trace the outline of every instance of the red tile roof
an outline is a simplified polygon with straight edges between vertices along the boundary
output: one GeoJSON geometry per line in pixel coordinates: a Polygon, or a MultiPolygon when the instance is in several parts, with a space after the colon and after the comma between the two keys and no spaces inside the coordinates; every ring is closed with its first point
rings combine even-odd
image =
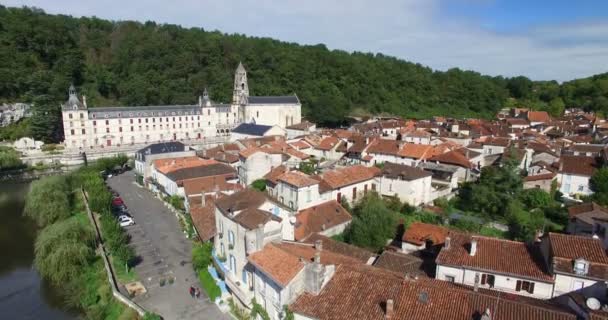
{"type": "Polygon", "coordinates": [[[322,232],[326,230],[342,224],[347,223],[352,220],[352,216],[335,200],[331,200],[315,206],[300,210],[296,216],[295,239],[299,241],[305,239],[313,233],[322,232]]]}
{"type": "Polygon", "coordinates": [[[206,241],[214,237],[216,233],[215,212],[214,197],[210,195],[205,195],[205,206],[202,206],[202,200],[201,196],[193,197],[188,198],[191,217],[195,228],[201,240],[206,241]]]}
{"type": "Polygon", "coordinates": [[[556,257],[575,260],[573,259],[582,258],[588,261],[604,264],[608,264],[608,258],[600,240],[590,237],[553,233],[549,233],[548,237],[552,250],[553,256],[556,257]]]}
{"type": "Polygon", "coordinates": [[[549,115],[546,111],[530,111],[527,113],[527,117],[530,122],[541,122],[548,123],[552,120],[551,119],[549,115]]]}
{"type": "Polygon", "coordinates": [[[435,155],[436,152],[433,146],[427,145],[407,143],[399,150],[398,155],[404,157],[416,159],[423,159],[421,160],[427,159],[435,155]]]}
{"type": "Polygon", "coordinates": [[[312,178],[308,175],[299,171],[287,171],[277,177],[277,181],[282,181],[290,185],[300,188],[309,186],[319,184],[319,181],[312,178]]]}
{"type": "Polygon", "coordinates": [[[407,229],[403,234],[402,241],[410,243],[417,245],[423,245],[427,241],[431,241],[435,245],[442,245],[445,241],[445,239],[448,234],[448,229],[437,225],[430,224],[419,222],[413,222],[407,229]]]}
{"type": "Polygon", "coordinates": [[[468,288],[439,280],[422,278],[408,280],[392,272],[373,267],[358,265],[340,265],[331,279],[318,295],[304,293],[289,307],[292,312],[316,319],[347,320],[372,320],[385,319],[386,305],[387,300],[393,300],[393,312],[391,320],[465,320],[478,319],[488,308],[494,320],[533,320],[537,319],[548,320],[575,320],[576,316],[561,309],[554,304],[534,299],[527,299],[504,293],[481,290],[475,292],[468,288]]]}
{"type": "Polygon", "coordinates": [[[473,269],[486,270],[490,270],[497,273],[509,274],[551,283],[553,279],[544,266],[543,259],[540,252],[537,247],[514,241],[455,233],[450,233],[451,240],[451,244],[449,248],[443,248],[440,252],[436,260],[437,264],[462,267],[467,267],[473,269]],[[477,248],[474,257],[469,254],[472,239],[477,240],[477,248]]]}
{"type": "Polygon", "coordinates": [[[559,166],[559,172],[561,173],[578,175],[585,176],[592,176],[595,172],[597,168],[597,163],[594,157],[580,156],[572,156],[564,155],[560,157],[559,166]]]}
{"type": "Polygon", "coordinates": [[[333,189],[337,189],[342,187],[361,182],[373,179],[375,177],[380,175],[381,173],[380,169],[376,167],[368,167],[361,165],[357,165],[324,172],[321,176],[323,182],[333,189]]]}
{"type": "Polygon", "coordinates": [[[327,151],[333,149],[340,141],[340,139],[336,137],[332,136],[324,138],[317,146],[315,146],[316,149],[323,150],[327,151]]]}
{"type": "Polygon", "coordinates": [[[460,166],[466,168],[472,168],[473,164],[469,161],[467,157],[459,151],[454,150],[445,153],[433,156],[428,160],[433,161],[437,161],[441,163],[455,165],[460,166]]]}
{"type": "Polygon", "coordinates": [[[271,243],[266,245],[263,249],[248,256],[248,261],[272,279],[278,284],[284,287],[304,268],[305,264],[298,257],[279,248],[273,243],[271,243]]]}

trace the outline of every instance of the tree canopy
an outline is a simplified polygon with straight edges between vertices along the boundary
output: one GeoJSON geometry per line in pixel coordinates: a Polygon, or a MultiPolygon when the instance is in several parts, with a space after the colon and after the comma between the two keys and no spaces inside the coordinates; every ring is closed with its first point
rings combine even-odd
{"type": "Polygon", "coordinates": [[[445,71],[436,71],[424,66],[381,54],[329,50],[323,45],[301,45],[268,39],[151,22],[110,21],[92,17],[75,18],[63,15],[49,15],[39,9],[0,7],[0,53],[4,62],[0,69],[0,100],[33,102],[32,132],[35,138],[53,141],[60,140],[61,130],[59,104],[67,99],[67,88],[72,81],[87,98],[89,107],[100,106],[171,104],[194,103],[206,86],[215,102],[229,102],[232,95],[233,71],[241,60],[249,71],[250,88],[253,95],[276,95],[297,93],[302,103],[304,116],[322,125],[338,125],[344,123],[345,115],[353,113],[365,114],[384,113],[419,118],[440,115],[456,117],[492,117],[499,109],[512,103],[557,112],[568,106],[579,106],[593,110],[608,111],[608,74],[568,82],[561,85],[554,81],[535,82],[523,77],[508,78],[487,76],[455,68],[445,71]]]}

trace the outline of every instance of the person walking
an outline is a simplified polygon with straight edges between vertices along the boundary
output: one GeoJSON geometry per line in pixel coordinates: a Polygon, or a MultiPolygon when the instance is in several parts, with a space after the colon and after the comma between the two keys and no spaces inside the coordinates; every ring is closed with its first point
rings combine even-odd
{"type": "Polygon", "coordinates": [[[197,300],[200,296],[200,288],[196,288],[196,291],[195,293],[197,300]]]}
{"type": "Polygon", "coordinates": [[[189,292],[192,298],[194,298],[195,294],[195,288],[192,286],[190,286],[189,292]]]}

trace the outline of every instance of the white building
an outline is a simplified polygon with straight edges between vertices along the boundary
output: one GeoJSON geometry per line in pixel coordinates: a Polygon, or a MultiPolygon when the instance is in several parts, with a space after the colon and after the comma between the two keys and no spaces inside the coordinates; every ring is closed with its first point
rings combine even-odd
{"type": "Polygon", "coordinates": [[[410,166],[385,162],[383,167],[381,176],[378,178],[380,187],[380,194],[384,196],[397,197],[401,201],[409,204],[415,206],[428,203],[432,201],[432,188],[431,183],[432,177],[432,173],[410,166]]]}
{"type": "Polygon", "coordinates": [[[178,140],[189,140],[220,136],[228,136],[234,127],[242,123],[251,122],[264,125],[285,127],[301,122],[301,105],[297,96],[249,96],[246,70],[240,63],[235,75],[233,100],[231,104],[219,104],[211,101],[206,90],[200,98],[198,104],[188,105],[115,107],[104,107],[88,108],[85,97],[79,99],[74,86],[69,87],[69,100],[62,105],[62,114],[66,148],[81,149],[178,140]]]}
{"type": "Polygon", "coordinates": [[[558,175],[556,177],[557,181],[560,185],[560,190],[566,197],[574,197],[577,195],[589,195],[594,192],[590,189],[589,181],[595,172],[598,165],[594,157],[578,156],[570,156],[564,155],[560,158],[558,175]]]}
{"type": "Polygon", "coordinates": [[[195,156],[197,151],[192,150],[181,142],[173,141],[172,142],[168,142],[153,144],[147,146],[137,151],[134,156],[135,172],[140,175],[145,179],[151,176],[152,168],[152,164],[154,160],[159,159],[180,157],[195,156]]]}

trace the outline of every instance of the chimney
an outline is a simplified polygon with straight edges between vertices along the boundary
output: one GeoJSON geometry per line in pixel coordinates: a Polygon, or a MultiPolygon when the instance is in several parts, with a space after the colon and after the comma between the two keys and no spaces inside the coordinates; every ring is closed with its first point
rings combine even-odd
{"type": "Polygon", "coordinates": [[[202,107],[203,105],[203,103],[202,96],[199,96],[198,99],[199,107],[202,107]]]}
{"type": "Polygon", "coordinates": [[[205,191],[203,190],[201,190],[201,206],[204,208],[206,206],[205,191]]]}
{"type": "Polygon", "coordinates": [[[480,280],[480,276],[479,273],[476,273],[474,279],[474,289],[473,287],[474,292],[477,292],[479,287],[480,280]]]}
{"type": "Polygon", "coordinates": [[[316,240],[315,243],[315,248],[317,252],[321,252],[322,250],[322,240],[316,240]]]}
{"type": "Polygon", "coordinates": [[[387,299],[386,304],[386,308],[385,319],[388,320],[392,319],[394,311],[394,303],[392,299],[387,299]]]}
{"type": "Polygon", "coordinates": [[[451,239],[450,237],[446,237],[445,240],[444,245],[444,249],[449,249],[451,245],[451,239]]]}
{"type": "Polygon", "coordinates": [[[477,248],[477,241],[476,239],[472,239],[470,245],[470,256],[475,256],[477,248]]]}
{"type": "Polygon", "coordinates": [[[83,100],[83,104],[85,108],[87,108],[87,104],[86,97],[85,95],[82,96],[83,100]]]}
{"type": "Polygon", "coordinates": [[[264,225],[262,224],[258,224],[258,228],[255,230],[256,234],[256,251],[260,250],[263,248],[264,240],[264,225]]]}
{"type": "Polygon", "coordinates": [[[314,262],[315,266],[318,265],[320,265],[320,250],[319,250],[315,252],[314,257],[314,262]]]}

